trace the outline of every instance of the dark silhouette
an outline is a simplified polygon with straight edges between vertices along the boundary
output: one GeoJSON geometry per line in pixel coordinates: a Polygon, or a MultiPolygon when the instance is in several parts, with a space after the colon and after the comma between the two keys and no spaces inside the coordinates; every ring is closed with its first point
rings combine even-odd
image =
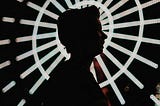
{"type": "Polygon", "coordinates": [[[58,32],[59,38],[61,42],[66,48],[68,53],[71,53],[71,58],[67,61],[61,64],[51,73],[51,77],[49,81],[48,81],[41,87],[39,91],[36,91],[41,93],[39,101],[40,104],[33,105],[38,106],[40,105],[45,106],[107,106],[107,105],[104,94],[102,93],[101,89],[95,80],[92,74],[89,69],[94,57],[99,54],[102,53],[103,49],[104,39],[108,38],[107,37],[102,31],[101,22],[100,24],[99,18],[100,14],[98,10],[95,6],[90,6],[92,7],[87,7],[83,9],[70,9],[63,13],[59,16],[57,26],[58,24],[58,32]]]}

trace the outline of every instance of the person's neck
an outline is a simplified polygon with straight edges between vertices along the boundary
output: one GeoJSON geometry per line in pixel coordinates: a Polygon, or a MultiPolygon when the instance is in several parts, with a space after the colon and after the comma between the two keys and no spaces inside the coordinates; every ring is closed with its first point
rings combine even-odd
{"type": "Polygon", "coordinates": [[[77,65],[85,67],[89,69],[93,59],[92,57],[82,56],[71,55],[70,61],[71,61],[75,64],[79,64],[77,65]]]}

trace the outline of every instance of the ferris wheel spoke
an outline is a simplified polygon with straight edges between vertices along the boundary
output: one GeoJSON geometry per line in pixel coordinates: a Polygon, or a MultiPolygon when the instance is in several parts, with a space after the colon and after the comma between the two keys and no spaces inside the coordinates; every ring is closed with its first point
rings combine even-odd
{"type": "Polygon", "coordinates": [[[11,61],[9,60],[6,61],[2,63],[0,63],[0,69],[4,68],[10,65],[11,65],[11,61]]]}
{"type": "MultiPolygon", "coordinates": [[[[58,19],[58,15],[54,13],[47,10],[44,10],[44,14],[52,18],[57,20],[58,19]]],[[[42,8],[39,6],[31,2],[27,2],[27,6],[34,9],[35,11],[36,9],[39,13],[40,11],[42,8]]]]}
{"type": "MultiPolygon", "coordinates": [[[[59,52],[58,48],[56,48],[50,52],[42,58],[41,58],[39,62],[40,62],[41,65],[44,63],[48,60],[59,52]]],[[[38,68],[37,64],[36,63],[34,64],[19,76],[21,77],[19,78],[23,79],[33,72],[34,70],[38,68]]]]}
{"type": "MultiPolygon", "coordinates": [[[[37,47],[36,50],[37,53],[47,49],[56,45],[57,43],[55,39],[54,41],[52,41],[42,45],[42,46],[37,47]]],[[[34,51],[33,53],[34,50],[33,49],[29,51],[22,54],[18,56],[16,56],[16,61],[19,61],[28,57],[32,55],[33,55],[34,51]]]]}
{"type": "MultiPolygon", "coordinates": [[[[110,80],[110,84],[115,93],[119,100],[121,104],[125,104],[125,101],[123,97],[122,96],[122,95],[119,90],[117,86],[114,81],[113,79],[112,81],[110,80]]],[[[109,79],[113,78],[112,77],[109,72],[109,71],[105,65],[101,57],[100,56],[99,54],[96,58],[104,73],[108,80],[109,79]]]]}
{"type": "Polygon", "coordinates": [[[50,28],[56,29],[57,27],[57,25],[52,23],[44,22],[38,22],[38,23],[35,21],[31,20],[21,19],[20,22],[20,24],[28,25],[37,26],[41,27],[50,28]]]}
{"type": "MultiPolygon", "coordinates": [[[[37,41],[39,39],[43,39],[52,38],[56,37],[56,32],[52,32],[50,33],[38,34],[36,37],[37,41]]],[[[31,41],[33,38],[32,34],[31,36],[17,37],[15,40],[17,43],[29,41],[31,41]]]]}
{"type": "MultiPolygon", "coordinates": [[[[135,59],[136,59],[154,68],[157,68],[158,66],[159,65],[155,63],[150,60],[147,59],[137,54],[135,55],[135,59]]],[[[123,53],[130,56],[132,55],[132,52],[129,50],[123,47],[112,42],[111,41],[110,46],[123,53]]]]}
{"type": "Polygon", "coordinates": [[[50,0],[51,3],[52,1],[52,3],[59,11],[63,13],[63,12],[67,10],[56,0],[50,0]]]}
{"type": "MultiPolygon", "coordinates": [[[[64,57],[61,53],[48,68],[46,71],[48,75],[49,74],[54,70],[54,69],[60,62],[64,57]]],[[[34,92],[38,89],[45,79],[42,75],[38,80],[29,91],[30,94],[34,94],[34,92]]]]}

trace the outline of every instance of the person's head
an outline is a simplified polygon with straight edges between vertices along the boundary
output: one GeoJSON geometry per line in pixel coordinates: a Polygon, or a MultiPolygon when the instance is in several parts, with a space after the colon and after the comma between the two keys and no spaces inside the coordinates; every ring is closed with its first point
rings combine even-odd
{"type": "Polygon", "coordinates": [[[80,54],[90,56],[95,56],[101,53],[102,53],[104,41],[107,37],[102,31],[102,29],[101,24],[99,20],[100,14],[98,8],[94,6],[90,6],[92,7],[88,7],[81,9],[71,9],[66,11],[59,16],[57,25],[58,27],[58,35],[61,42],[66,48],[68,53],[75,54],[80,54]]]}

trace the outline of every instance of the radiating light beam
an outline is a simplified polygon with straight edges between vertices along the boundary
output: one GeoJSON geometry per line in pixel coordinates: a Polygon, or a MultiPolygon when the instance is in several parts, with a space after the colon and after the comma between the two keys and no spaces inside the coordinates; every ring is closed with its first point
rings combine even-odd
{"type": "Polygon", "coordinates": [[[104,53],[116,66],[121,70],[115,74],[114,77],[112,77],[115,81],[120,75],[124,73],[124,74],[132,80],[140,89],[144,88],[144,86],[134,75],[130,73],[130,71],[125,68],[111,53],[109,51],[105,50],[104,53]]]}
{"type": "Polygon", "coordinates": [[[63,13],[63,12],[67,10],[58,2],[56,1],[58,0],[50,0],[50,3],[51,1],[53,5],[59,10],[63,13]]]}
{"type": "Polygon", "coordinates": [[[10,65],[11,63],[12,62],[8,60],[2,63],[0,63],[0,69],[1,69],[10,65]]]}
{"type": "Polygon", "coordinates": [[[72,7],[72,2],[69,0],[65,0],[66,3],[69,8],[72,7]]]}
{"type": "Polygon", "coordinates": [[[3,45],[10,44],[11,42],[11,40],[10,39],[6,39],[4,40],[0,40],[0,46],[3,45]]]}
{"type": "MultiPolygon", "coordinates": [[[[113,38],[123,39],[127,40],[136,41],[138,40],[138,37],[136,36],[131,35],[127,34],[113,33],[113,38]]],[[[160,40],[149,38],[142,37],[142,42],[154,44],[160,45],[160,40]]],[[[106,33],[108,33],[107,31],[106,33]]]]}
{"type": "MultiPolygon", "coordinates": [[[[134,21],[130,22],[126,22],[122,23],[114,24],[114,29],[123,28],[137,26],[138,26],[142,23],[139,21],[134,21]]],[[[155,24],[156,24],[160,23],[160,18],[156,19],[154,19],[144,20],[144,25],[155,24]]],[[[102,26],[102,29],[105,30],[109,29],[109,25],[106,25],[102,26]]]]}
{"type": "MultiPolygon", "coordinates": [[[[57,44],[56,40],[49,42],[45,44],[43,44],[43,45],[36,48],[36,52],[40,52],[51,47],[55,46],[57,44]]],[[[16,56],[16,61],[19,61],[28,57],[32,55],[33,55],[34,51],[33,53],[34,50],[33,49],[29,51],[22,54],[18,56],[16,56]]]]}
{"type": "MultiPolygon", "coordinates": [[[[47,74],[50,74],[54,69],[60,62],[64,57],[62,54],[60,54],[53,63],[49,66],[47,70],[46,69],[47,74]]],[[[35,93],[34,92],[38,89],[45,79],[42,75],[38,80],[29,91],[29,92],[31,95],[35,93]]]]}
{"type": "Polygon", "coordinates": [[[36,21],[31,20],[21,19],[20,22],[20,24],[28,25],[37,26],[35,25],[42,27],[51,28],[56,29],[57,27],[57,25],[52,23],[44,22],[40,22],[37,24],[36,25],[36,21]]]}
{"type": "MultiPolygon", "coordinates": [[[[56,48],[50,52],[42,58],[40,60],[41,65],[42,64],[46,62],[48,60],[59,52],[60,51],[56,48]]],[[[38,68],[36,64],[33,65],[20,75],[20,78],[23,79],[33,72],[34,70],[38,68]]]]}
{"type": "MultiPolygon", "coordinates": [[[[113,79],[112,81],[110,80],[110,84],[118,98],[121,104],[125,104],[125,101],[120,92],[117,86],[114,81],[113,79]]],[[[102,59],[99,54],[96,58],[104,73],[107,79],[110,79],[112,78],[109,72],[102,59]]]]}
{"type": "MultiPolygon", "coordinates": [[[[43,14],[44,14],[52,18],[57,20],[58,19],[58,15],[45,9],[43,14]]],[[[35,10],[39,11],[40,13],[41,7],[31,2],[27,2],[27,6],[34,9],[35,10]]]]}
{"type": "Polygon", "coordinates": [[[24,105],[26,102],[25,98],[24,100],[23,98],[18,104],[17,106],[24,106],[24,105]]]}
{"type": "MultiPolygon", "coordinates": [[[[135,55],[135,59],[136,59],[154,68],[158,68],[158,64],[155,63],[137,54],[135,55]]],[[[110,46],[116,49],[116,50],[120,50],[119,51],[130,56],[132,55],[132,52],[129,50],[123,47],[112,42],[110,42],[110,46]]]]}
{"type": "Polygon", "coordinates": [[[16,82],[15,81],[11,81],[10,83],[5,86],[2,90],[3,93],[5,93],[15,86],[16,84],[16,82]]]}
{"type": "Polygon", "coordinates": [[[5,22],[14,23],[15,22],[15,18],[7,17],[2,17],[2,21],[5,22]]]}
{"type": "MultiPolygon", "coordinates": [[[[123,17],[133,13],[137,11],[138,11],[138,7],[136,7],[138,6],[134,7],[124,11],[113,16],[113,19],[116,20],[123,17]]],[[[142,4],[141,6],[143,9],[147,7],[151,6],[159,2],[159,0],[151,0],[147,2],[142,4]]]]}
{"type": "MultiPolygon", "coordinates": [[[[44,39],[56,37],[56,33],[54,32],[49,33],[39,34],[36,36],[36,39],[44,39]]],[[[22,37],[19,37],[14,40],[18,43],[22,42],[31,41],[33,36],[26,36],[22,37]]]]}
{"type": "Polygon", "coordinates": [[[152,93],[150,96],[150,100],[151,99],[159,106],[160,106],[160,100],[158,100],[152,93]]]}

